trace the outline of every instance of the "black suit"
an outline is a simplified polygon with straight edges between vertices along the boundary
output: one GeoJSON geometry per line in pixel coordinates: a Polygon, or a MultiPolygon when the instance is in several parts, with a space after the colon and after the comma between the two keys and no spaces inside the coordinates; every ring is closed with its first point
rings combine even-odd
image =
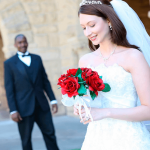
{"type": "Polygon", "coordinates": [[[51,86],[46,74],[41,58],[37,55],[31,54],[31,63],[30,67],[27,66],[19,59],[17,53],[16,55],[12,57],[4,62],[4,70],[5,86],[8,103],[10,110],[10,112],[17,110],[20,114],[23,119],[24,120],[19,123],[18,122],[19,131],[21,136],[23,149],[26,150],[32,150],[31,141],[31,134],[34,121],[38,124],[43,134],[46,144],[48,150],[58,150],[58,148],[56,142],[53,124],[50,111],[50,108],[44,92],[45,91],[50,100],[54,100],[56,99],[51,88],[51,86]]]}

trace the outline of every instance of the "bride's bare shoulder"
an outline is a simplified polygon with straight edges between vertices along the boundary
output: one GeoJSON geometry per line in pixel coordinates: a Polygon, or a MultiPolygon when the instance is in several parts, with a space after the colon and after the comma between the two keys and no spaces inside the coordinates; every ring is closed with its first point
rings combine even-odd
{"type": "Polygon", "coordinates": [[[126,63],[127,63],[127,59],[129,63],[131,62],[129,61],[138,60],[142,57],[144,58],[144,57],[143,53],[139,50],[134,48],[130,48],[123,47],[119,48],[121,49],[120,53],[121,51],[120,55],[121,53],[123,57],[122,57],[124,61],[125,59],[126,63]]]}
{"type": "Polygon", "coordinates": [[[92,54],[93,52],[86,54],[80,58],[79,63],[79,67],[87,67],[87,66],[91,60],[92,58],[92,54]]]}
{"type": "Polygon", "coordinates": [[[130,48],[128,52],[127,50],[127,55],[129,59],[130,57],[130,60],[134,61],[132,60],[138,61],[143,58],[144,58],[144,56],[142,52],[136,49],[132,48],[130,48]]]}
{"type": "Polygon", "coordinates": [[[137,66],[141,67],[139,66],[145,67],[143,66],[148,66],[148,65],[144,56],[142,52],[136,49],[131,48],[128,52],[127,50],[126,56],[126,60],[129,60],[125,62],[128,64],[129,68],[133,70],[133,69],[137,68],[137,66]]]}

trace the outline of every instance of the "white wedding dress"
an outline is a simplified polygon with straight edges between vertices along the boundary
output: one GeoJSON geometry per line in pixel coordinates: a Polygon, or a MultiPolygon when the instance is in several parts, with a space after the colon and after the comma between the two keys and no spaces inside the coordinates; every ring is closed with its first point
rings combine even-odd
{"type": "MultiPolygon", "coordinates": [[[[116,119],[108,118],[107,119],[103,119],[98,121],[91,122],[88,126],[86,135],[81,150],[150,150],[150,134],[143,123],[141,122],[132,122],[120,120],[116,119]]],[[[89,65],[87,67],[93,69],[91,70],[97,71],[99,75],[103,76],[103,80],[111,86],[111,91],[106,93],[100,91],[98,96],[94,101],[90,100],[90,105],[91,107],[102,108],[129,108],[136,107],[137,105],[138,98],[137,94],[132,78],[131,74],[126,71],[120,66],[117,64],[107,67],[103,64],[98,65],[100,66],[94,67],[93,67],[89,65]]]]}

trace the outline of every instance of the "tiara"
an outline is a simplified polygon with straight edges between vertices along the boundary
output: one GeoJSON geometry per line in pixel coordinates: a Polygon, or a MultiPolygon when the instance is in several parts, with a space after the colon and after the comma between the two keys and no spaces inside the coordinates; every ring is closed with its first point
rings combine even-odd
{"type": "Polygon", "coordinates": [[[102,4],[102,2],[100,1],[93,1],[95,0],[89,1],[84,0],[80,3],[80,7],[84,5],[97,4],[102,4]]]}

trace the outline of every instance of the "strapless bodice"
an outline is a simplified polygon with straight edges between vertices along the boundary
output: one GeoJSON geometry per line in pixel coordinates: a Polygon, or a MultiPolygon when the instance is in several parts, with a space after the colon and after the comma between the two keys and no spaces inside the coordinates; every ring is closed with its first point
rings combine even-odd
{"type": "Polygon", "coordinates": [[[100,76],[102,76],[102,78],[104,82],[109,84],[111,88],[111,91],[109,92],[99,92],[99,94],[97,98],[93,101],[90,102],[91,107],[101,107],[106,108],[104,107],[117,108],[126,108],[135,107],[137,104],[138,98],[136,90],[133,82],[131,73],[130,73],[123,69],[124,68],[115,63],[114,65],[106,67],[104,64],[101,64],[95,67],[88,65],[87,68],[91,68],[93,71],[97,71],[100,76]]]}

